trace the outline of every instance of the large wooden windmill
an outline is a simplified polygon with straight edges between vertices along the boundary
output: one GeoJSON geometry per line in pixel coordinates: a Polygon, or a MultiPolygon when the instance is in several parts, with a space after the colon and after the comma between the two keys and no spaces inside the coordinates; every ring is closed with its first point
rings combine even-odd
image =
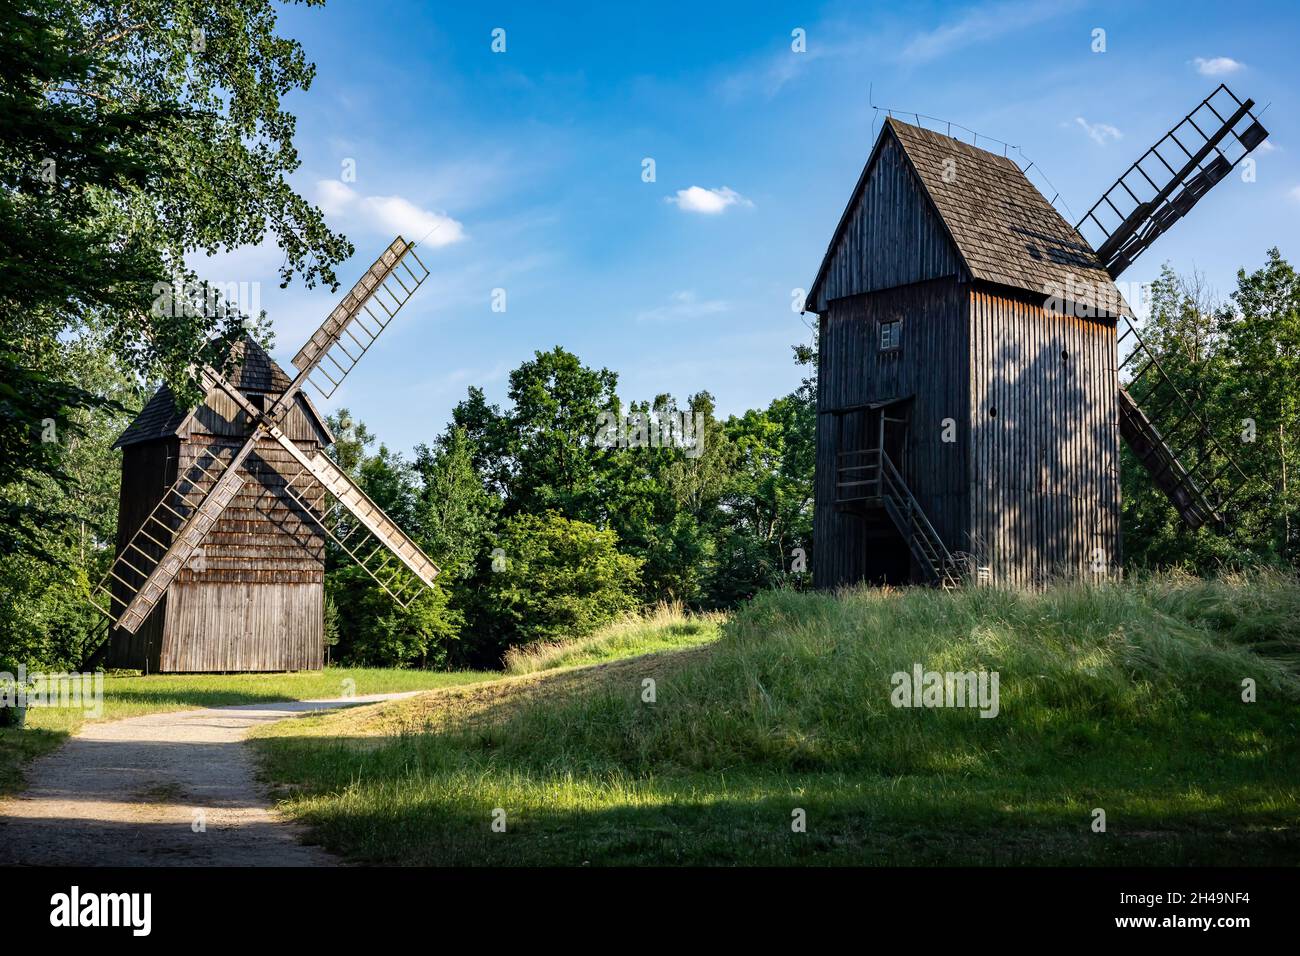
{"type": "Polygon", "coordinates": [[[267,671],[321,668],[323,652],[323,573],[327,545],[350,557],[403,606],[434,580],[439,568],[323,452],[334,439],[306,392],[308,383],[327,399],[429,274],[408,242],[398,236],[292,359],[298,373],[291,379],[250,337],[236,345],[229,377],[210,367],[196,370],[206,394],[200,407],[178,410],[165,387],[154,396],[116,444],[123,449],[123,473],[116,558],[96,590],[94,600],[110,621],[105,663],[155,672],[267,671]]]}
{"type": "Polygon", "coordinates": [[[1222,84],[1132,165],[1074,227],[1068,224],[1011,159],[892,118],[887,118],[807,296],[807,309],[820,315],[814,579],[823,588],[861,581],[948,583],[967,573],[988,581],[1031,586],[1054,576],[1113,573],[1121,560],[1119,454],[1121,436],[1190,527],[1225,526],[1228,506],[1245,478],[1196,409],[1164,374],[1157,354],[1143,341],[1114,280],[1268,135],[1251,109],[1222,84]],[[1156,423],[1168,420],[1167,435],[1193,436],[1182,448],[1171,447],[1156,423]],[[1136,383],[1153,410],[1145,413],[1129,393],[1136,383]]]}

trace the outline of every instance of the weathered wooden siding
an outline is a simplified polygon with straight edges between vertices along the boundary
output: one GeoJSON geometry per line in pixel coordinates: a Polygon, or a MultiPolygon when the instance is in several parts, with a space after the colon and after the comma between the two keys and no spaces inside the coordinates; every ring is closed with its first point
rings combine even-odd
{"type": "MultiPolygon", "coordinates": [[[[116,542],[115,557],[120,554],[135,531],[143,522],[175,480],[179,442],[174,439],[129,446],[123,449],[122,476],[119,500],[119,517],[116,542]]],[[[111,667],[134,668],[155,673],[159,668],[159,658],[167,599],[165,595],[135,634],[121,629],[113,628],[111,648],[105,664],[111,667]]],[[[114,582],[114,594],[120,601],[127,598],[126,587],[114,582]]]]}
{"type": "Polygon", "coordinates": [[[1121,561],[1116,346],[1114,321],[1052,314],[1028,294],[974,288],[969,296],[971,404],[969,422],[973,439],[969,470],[971,550],[978,562],[991,568],[994,581],[1019,586],[1035,586],[1055,576],[1087,574],[1097,553],[1114,572],[1121,561]]]}
{"type": "MultiPolygon", "coordinates": [[[[204,544],[169,588],[161,666],[168,671],[223,671],[320,669],[323,650],[323,580],[324,538],[316,527],[282,491],[286,479],[298,474],[301,466],[274,440],[263,439],[242,468],[246,484],[222,514],[204,544]]],[[[180,446],[180,468],[189,468],[197,458],[212,455],[228,459],[241,443],[241,439],[197,434],[180,446]]],[[[299,443],[310,454],[317,449],[313,444],[299,443]]]]}
{"type": "Polygon", "coordinates": [[[185,672],[315,670],[322,667],[323,586],[319,584],[257,584],[246,582],[206,582],[199,576],[173,583],[168,592],[168,639],[161,662],[163,671],[185,672]]]}
{"type": "MultiPolygon", "coordinates": [[[[241,439],[249,434],[250,425],[244,412],[222,389],[214,388],[206,397],[203,405],[198,408],[189,422],[189,433],[232,437],[241,439]]],[[[317,444],[328,444],[327,439],[299,397],[281,423],[280,428],[285,435],[295,442],[313,442],[317,444]]],[[[249,399],[271,403],[279,396],[260,396],[255,393],[249,393],[249,399]]]]}
{"type": "Polygon", "coordinates": [[[958,275],[964,271],[960,259],[932,205],[892,133],[884,135],[866,174],[867,178],[830,255],[825,276],[808,308],[820,315],[829,303],[842,297],[909,284],[933,278],[958,275]]]}
{"type": "Polygon", "coordinates": [[[959,550],[968,530],[968,477],[969,433],[960,425],[967,420],[969,407],[966,285],[952,276],[833,301],[820,319],[816,480],[814,528],[814,580],[818,587],[834,587],[877,575],[884,568],[895,564],[903,540],[880,518],[835,509],[836,453],[867,447],[866,411],[835,412],[879,401],[912,398],[905,456],[898,464],[909,487],[950,549],[959,550]],[[879,321],[902,318],[901,349],[881,352],[879,321]],[[953,442],[943,442],[945,419],[954,419],[953,442]]]}

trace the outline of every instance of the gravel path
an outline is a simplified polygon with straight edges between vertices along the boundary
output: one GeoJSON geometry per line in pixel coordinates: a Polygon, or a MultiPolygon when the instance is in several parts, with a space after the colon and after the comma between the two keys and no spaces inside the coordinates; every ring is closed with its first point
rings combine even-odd
{"type": "Polygon", "coordinates": [[[244,705],[174,712],[89,724],[56,751],[35,761],[29,771],[27,792],[0,803],[0,865],[209,866],[336,866],[339,860],[321,848],[304,845],[302,830],[274,814],[264,789],[256,781],[252,759],[242,741],[250,728],[315,710],[410,696],[410,692],[327,700],[244,705]]]}

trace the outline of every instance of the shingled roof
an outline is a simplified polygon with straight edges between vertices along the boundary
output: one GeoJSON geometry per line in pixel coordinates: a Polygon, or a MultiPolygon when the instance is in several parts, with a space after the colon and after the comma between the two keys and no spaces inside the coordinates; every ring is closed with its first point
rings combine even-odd
{"type": "MultiPolygon", "coordinates": [[[[1108,314],[1131,314],[1110,277],[1087,242],[1051,205],[1010,158],[983,150],[953,138],[891,118],[887,119],[879,137],[895,136],[946,229],[971,278],[1040,295],[1056,295],[1076,301],[1087,295],[1086,303],[1108,314]]],[[[815,302],[838,241],[870,173],[870,159],[831,242],[807,301],[815,302]]],[[[879,152],[879,139],[871,157],[879,152]]]]}
{"type": "MultiPolygon", "coordinates": [[[[226,378],[244,394],[281,394],[291,385],[291,379],[258,343],[249,336],[232,345],[232,365],[226,378]]],[[[114,448],[177,435],[194,410],[176,407],[173,394],[167,385],[162,385],[115,443],[114,448]]],[[[328,428],[304,392],[301,396],[328,435],[328,428]]]]}

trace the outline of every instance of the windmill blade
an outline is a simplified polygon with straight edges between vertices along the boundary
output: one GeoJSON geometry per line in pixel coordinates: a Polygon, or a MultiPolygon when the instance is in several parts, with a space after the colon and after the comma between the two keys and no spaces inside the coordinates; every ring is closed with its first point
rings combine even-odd
{"type": "Polygon", "coordinates": [[[333,395],[346,376],[429,275],[429,271],[414,252],[414,246],[399,235],[361,278],[292,359],[300,373],[271,416],[273,420],[295,391],[309,382],[326,400],[333,395]]]}
{"type": "Polygon", "coordinates": [[[1132,320],[1124,316],[1125,329],[1116,342],[1120,346],[1131,339],[1128,355],[1118,364],[1120,373],[1136,362],[1135,370],[1119,392],[1120,430],[1131,450],[1189,527],[1193,529],[1209,524],[1217,530],[1228,531],[1226,507],[1248,487],[1248,477],[1229,450],[1214,437],[1209,425],[1193,402],[1181,391],[1165,371],[1156,350],[1147,343],[1132,320]],[[1145,413],[1129,391],[1138,387],[1145,398],[1159,403],[1156,413],[1145,413]],[[1171,411],[1174,423],[1164,430],[1157,428],[1153,421],[1171,411]],[[1183,459],[1192,463],[1185,467],[1183,459]]]}
{"type": "Polygon", "coordinates": [[[298,462],[300,470],[286,480],[285,490],[340,547],[404,608],[424,587],[432,587],[440,568],[324,453],[309,455],[273,427],[271,434],[298,462]],[[338,519],[349,516],[345,528],[338,519]]]}
{"type": "Polygon", "coordinates": [[[1185,523],[1194,530],[1209,522],[1217,526],[1224,524],[1223,516],[1207,496],[1205,491],[1179,460],[1175,452],[1125,388],[1119,388],[1120,431],[1136,457],[1151,476],[1153,480],[1174,506],[1185,523]]]}
{"type": "Polygon", "coordinates": [[[216,521],[245,483],[240,468],[257,443],[260,428],[226,461],[210,453],[198,459],[180,475],[124,546],[92,593],[92,603],[118,627],[135,633],[165,594],[170,584],[204,541],[216,521]]]}
{"type": "Polygon", "coordinates": [[[1269,134],[1252,112],[1253,100],[1240,101],[1223,83],[1141,156],[1101,197],[1075,227],[1090,242],[1113,279],[1119,276],[1141,253],[1183,216],[1269,134]]]}

